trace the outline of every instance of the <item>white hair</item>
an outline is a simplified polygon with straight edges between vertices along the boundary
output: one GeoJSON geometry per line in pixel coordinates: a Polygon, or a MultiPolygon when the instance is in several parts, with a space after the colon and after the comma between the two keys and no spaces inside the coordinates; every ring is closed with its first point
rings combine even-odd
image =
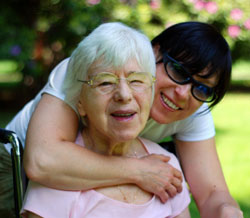
{"type": "MultiPolygon", "coordinates": [[[[78,101],[82,86],[82,83],[77,81],[79,79],[83,80],[87,79],[88,71],[93,63],[97,61],[101,61],[101,66],[115,68],[121,68],[126,65],[127,62],[134,59],[143,71],[155,76],[156,67],[155,64],[155,59],[151,44],[148,38],[142,33],[121,23],[113,22],[115,23],[108,23],[102,24],[80,42],[77,48],[73,52],[70,58],[65,79],[64,81],[63,90],[66,95],[65,100],[67,103],[75,108],[78,101]]],[[[154,90],[153,86],[152,90],[154,90]]]]}

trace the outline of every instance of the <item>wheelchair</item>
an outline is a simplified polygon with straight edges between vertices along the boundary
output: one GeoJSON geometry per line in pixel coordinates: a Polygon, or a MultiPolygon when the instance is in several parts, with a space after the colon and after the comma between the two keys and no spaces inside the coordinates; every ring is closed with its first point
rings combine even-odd
{"type": "Polygon", "coordinates": [[[20,213],[20,209],[21,211],[23,201],[25,184],[26,178],[23,170],[22,169],[22,164],[23,148],[21,143],[17,135],[12,131],[7,130],[0,128],[0,142],[4,144],[10,143],[11,145],[11,158],[12,160],[13,178],[14,196],[15,214],[17,218],[21,218],[20,213]]]}

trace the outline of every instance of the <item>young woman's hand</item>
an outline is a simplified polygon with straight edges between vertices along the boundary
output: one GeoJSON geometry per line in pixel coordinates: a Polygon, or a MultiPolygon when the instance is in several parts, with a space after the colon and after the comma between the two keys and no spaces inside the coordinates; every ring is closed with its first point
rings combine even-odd
{"type": "Polygon", "coordinates": [[[220,211],[220,216],[218,217],[223,218],[243,218],[243,212],[238,208],[231,205],[225,204],[221,206],[220,211]]]}
{"type": "Polygon", "coordinates": [[[158,196],[163,203],[167,201],[170,197],[174,197],[178,193],[182,191],[182,180],[183,182],[182,174],[179,170],[173,167],[168,163],[171,158],[166,156],[160,155],[152,154],[139,159],[139,163],[136,165],[137,173],[135,176],[135,183],[143,189],[158,196]]]}

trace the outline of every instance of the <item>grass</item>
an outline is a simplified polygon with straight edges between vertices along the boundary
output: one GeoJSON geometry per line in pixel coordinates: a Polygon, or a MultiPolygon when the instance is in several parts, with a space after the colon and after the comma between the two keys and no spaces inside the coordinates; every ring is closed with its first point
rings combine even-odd
{"type": "Polygon", "coordinates": [[[229,187],[231,193],[237,200],[241,206],[245,213],[245,217],[250,217],[250,203],[249,199],[250,193],[250,144],[249,140],[250,126],[250,118],[249,114],[250,102],[250,94],[228,94],[222,102],[213,112],[213,115],[217,133],[216,139],[217,141],[217,148],[222,165],[226,180],[229,187]]]}
{"type": "Polygon", "coordinates": [[[5,87],[10,84],[13,83],[15,84],[21,81],[23,77],[23,75],[20,70],[21,70],[21,65],[20,67],[16,61],[8,60],[0,60],[0,85],[5,86],[5,87]]]}
{"type": "Polygon", "coordinates": [[[232,73],[232,77],[233,81],[238,80],[250,80],[250,71],[249,73],[250,64],[249,60],[238,60],[233,66],[232,73]]]}
{"type": "Polygon", "coordinates": [[[10,72],[14,72],[18,69],[18,65],[16,61],[8,60],[2,60],[1,58],[0,63],[0,74],[8,73],[10,72]]]}
{"type": "MultiPolygon", "coordinates": [[[[250,94],[238,94],[228,93],[221,103],[214,108],[212,112],[216,128],[217,136],[216,134],[217,149],[228,186],[232,195],[239,203],[244,213],[244,217],[250,217],[250,203],[249,199],[250,193],[250,145],[249,141],[250,125],[250,115],[249,111],[250,105],[250,94]]],[[[15,115],[15,111],[0,111],[0,127],[4,127],[7,122],[15,115]]],[[[190,209],[192,218],[200,218],[195,205],[194,202],[191,202],[190,209]]]]}
{"type": "Polygon", "coordinates": [[[235,89],[241,88],[250,90],[250,73],[249,68],[250,70],[250,64],[249,60],[239,60],[233,65],[232,72],[232,86],[234,86],[237,88],[235,89]]]}

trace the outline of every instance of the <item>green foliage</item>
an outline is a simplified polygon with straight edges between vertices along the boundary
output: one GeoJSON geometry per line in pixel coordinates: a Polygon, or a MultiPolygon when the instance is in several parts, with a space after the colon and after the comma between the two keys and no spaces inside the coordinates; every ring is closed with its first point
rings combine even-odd
{"type": "Polygon", "coordinates": [[[247,0],[237,0],[233,1],[219,0],[210,1],[206,0],[178,0],[174,1],[168,0],[35,0],[11,0],[0,2],[0,26],[1,30],[0,35],[1,44],[0,49],[0,59],[9,59],[17,62],[22,67],[20,71],[24,74],[23,79],[24,83],[28,86],[34,84],[35,82],[43,84],[52,68],[62,59],[69,56],[78,43],[91,31],[102,22],[119,21],[141,30],[151,39],[168,26],[174,23],[192,20],[207,22],[216,26],[218,30],[222,32],[231,46],[234,60],[242,59],[249,60],[250,31],[244,26],[244,22],[249,19],[250,7],[247,0]],[[237,20],[231,18],[230,14],[233,8],[239,8],[243,12],[241,18],[237,20]],[[233,25],[240,27],[240,33],[232,38],[228,34],[228,28],[233,25]],[[212,2],[217,7],[212,10],[208,8],[208,4],[212,2]],[[202,8],[197,9],[196,4],[201,2],[203,4],[202,8]],[[33,83],[27,83],[27,77],[32,79],[33,83]]]}

